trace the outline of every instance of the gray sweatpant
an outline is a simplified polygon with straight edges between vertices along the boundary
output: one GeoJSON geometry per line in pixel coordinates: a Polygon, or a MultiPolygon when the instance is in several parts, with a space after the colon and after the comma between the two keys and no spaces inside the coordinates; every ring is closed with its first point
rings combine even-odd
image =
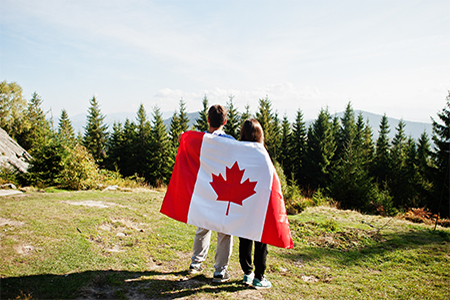
{"type": "MultiPolygon", "coordinates": [[[[217,232],[217,244],[215,256],[215,272],[220,272],[227,268],[232,251],[233,240],[231,236],[226,234],[221,233],[217,232]]],[[[193,249],[192,264],[197,264],[201,263],[206,260],[207,255],[209,248],[211,236],[211,230],[209,230],[198,227],[195,236],[194,240],[193,249]]]]}

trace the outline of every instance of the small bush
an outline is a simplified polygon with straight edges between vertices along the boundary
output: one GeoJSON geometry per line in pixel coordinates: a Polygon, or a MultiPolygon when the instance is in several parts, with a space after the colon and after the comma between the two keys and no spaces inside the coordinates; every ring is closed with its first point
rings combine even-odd
{"type": "Polygon", "coordinates": [[[281,166],[278,162],[275,161],[274,166],[277,172],[280,182],[282,189],[282,191],[285,201],[286,210],[287,214],[294,215],[302,212],[306,208],[306,204],[303,197],[302,197],[300,188],[297,186],[296,182],[293,178],[288,182],[281,166]]]}
{"type": "Polygon", "coordinates": [[[8,168],[0,168],[0,184],[12,183],[13,184],[17,186],[19,183],[19,174],[15,171],[12,170],[8,168]]]}
{"type": "Polygon", "coordinates": [[[70,154],[66,158],[63,164],[63,169],[58,176],[60,185],[63,188],[74,190],[83,190],[96,188],[101,181],[102,176],[100,174],[94,159],[84,146],[77,144],[71,149],[65,146],[66,151],[70,154]]]}
{"type": "Polygon", "coordinates": [[[321,206],[327,204],[327,203],[332,200],[324,196],[321,190],[322,189],[319,189],[315,191],[312,198],[312,202],[313,206],[321,206]]]}
{"type": "Polygon", "coordinates": [[[394,207],[393,198],[390,194],[386,186],[382,191],[378,186],[379,185],[374,184],[371,189],[369,197],[371,200],[369,207],[365,211],[379,214],[383,216],[394,216],[398,214],[398,210],[394,207]]]}
{"type": "Polygon", "coordinates": [[[148,187],[146,183],[145,182],[145,178],[136,175],[124,178],[122,176],[118,171],[114,171],[102,169],[100,172],[102,185],[117,185],[122,187],[133,188],[144,188],[148,187]]]}
{"type": "Polygon", "coordinates": [[[49,186],[55,186],[60,184],[60,175],[64,168],[64,162],[70,157],[70,152],[63,146],[59,143],[51,139],[47,144],[43,145],[35,151],[27,174],[26,172],[23,177],[28,184],[41,188],[49,186]]]}

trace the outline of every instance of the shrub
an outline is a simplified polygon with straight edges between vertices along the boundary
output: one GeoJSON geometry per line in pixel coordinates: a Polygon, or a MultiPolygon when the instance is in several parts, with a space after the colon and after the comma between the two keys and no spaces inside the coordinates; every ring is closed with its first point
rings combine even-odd
{"type": "Polygon", "coordinates": [[[59,143],[53,140],[43,145],[34,151],[30,166],[28,173],[24,174],[24,178],[28,184],[41,188],[48,186],[59,185],[59,176],[64,168],[64,162],[70,157],[70,152],[63,146],[59,143]]]}
{"type": "Polygon", "coordinates": [[[144,179],[137,176],[133,176],[128,178],[123,179],[118,171],[99,170],[92,155],[87,150],[83,145],[76,144],[71,148],[56,141],[53,141],[46,145],[41,146],[36,152],[31,163],[30,172],[23,175],[27,182],[25,183],[41,188],[52,186],[56,186],[63,189],[74,190],[82,190],[93,189],[108,185],[119,185],[125,187],[145,187],[144,179]]]}
{"type": "Polygon", "coordinates": [[[145,178],[134,175],[129,177],[123,178],[119,171],[114,171],[103,169],[101,169],[100,172],[101,180],[103,185],[116,185],[129,188],[138,188],[142,187],[144,188],[148,186],[145,182],[145,178]]]}
{"type": "Polygon", "coordinates": [[[386,187],[382,190],[377,186],[379,185],[374,184],[370,191],[369,197],[371,200],[368,206],[365,210],[368,212],[375,213],[385,216],[394,216],[398,214],[398,210],[394,207],[393,198],[390,194],[388,189],[386,187]]]}
{"type": "Polygon", "coordinates": [[[0,168],[0,184],[12,183],[13,184],[17,186],[19,182],[19,174],[15,171],[8,168],[0,168]]]}
{"type": "Polygon", "coordinates": [[[295,181],[291,181],[289,185],[283,170],[283,169],[279,163],[275,160],[274,166],[278,175],[280,182],[285,202],[286,210],[288,214],[293,215],[302,212],[305,208],[304,204],[301,200],[301,195],[300,190],[297,185],[295,181]]]}
{"type": "Polygon", "coordinates": [[[58,176],[60,185],[63,188],[74,190],[82,190],[96,188],[101,181],[102,178],[93,157],[84,146],[77,144],[72,149],[64,146],[69,154],[66,158],[63,164],[63,168],[58,176]]]}
{"type": "Polygon", "coordinates": [[[327,197],[324,196],[321,189],[317,189],[314,193],[311,200],[312,200],[312,206],[319,206],[327,204],[329,202],[331,202],[331,199],[327,197]]]}

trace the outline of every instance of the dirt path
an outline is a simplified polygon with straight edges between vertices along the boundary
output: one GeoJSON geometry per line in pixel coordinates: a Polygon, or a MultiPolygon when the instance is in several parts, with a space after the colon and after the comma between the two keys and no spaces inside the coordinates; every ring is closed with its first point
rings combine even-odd
{"type": "Polygon", "coordinates": [[[5,196],[17,194],[22,194],[22,192],[17,190],[0,190],[0,196],[5,196]]]}

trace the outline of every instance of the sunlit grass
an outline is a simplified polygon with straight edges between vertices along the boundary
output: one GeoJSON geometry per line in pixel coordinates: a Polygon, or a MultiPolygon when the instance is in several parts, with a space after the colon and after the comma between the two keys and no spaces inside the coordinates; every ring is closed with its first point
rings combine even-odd
{"type": "Polygon", "coordinates": [[[287,250],[269,246],[267,277],[273,284],[273,289],[260,291],[245,287],[240,282],[242,275],[238,259],[238,239],[234,238],[235,245],[229,268],[232,278],[230,282],[220,285],[212,284],[212,278],[216,240],[214,234],[203,274],[187,275],[196,227],[175,221],[159,213],[164,191],[141,189],[132,191],[37,192],[0,198],[0,253],[1,299],[56,299],[89,298],[127,299],[144,298],[249,299],[450,299],[450,230],[423,224],[414,224],[403,220],[363,215],[353,211],[342,211],[329,207],[308,208],[301,214],[289,217],[295,248],[287,250]]]}

